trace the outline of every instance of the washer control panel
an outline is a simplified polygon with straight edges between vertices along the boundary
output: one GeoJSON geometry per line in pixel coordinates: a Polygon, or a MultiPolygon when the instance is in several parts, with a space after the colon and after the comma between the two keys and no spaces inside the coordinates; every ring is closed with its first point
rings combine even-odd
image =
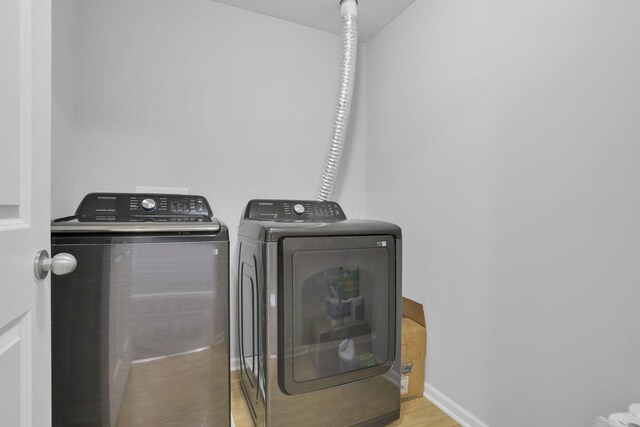
{"type": "Polygon", "coordinates": [[[84,198],[76,211],[76,216],[81,220],[87,221],[108,218],[113,221],[157,221],[161,220],[174,221],[192,221],[196,218],[212,218],[212,213],[209,203],[203,196],[193,195],[158,194],[118,193],[91,193],[84,198]]]}
{"type": "Polygon", "coordinates": [[[325,202],[319,201],[297,200],[251,200],[246,207],[243,219],[270,221],[293,222],[333,222],[345,220],[347,219],[342,209],[338,203],[329,201],[325,202]]]}

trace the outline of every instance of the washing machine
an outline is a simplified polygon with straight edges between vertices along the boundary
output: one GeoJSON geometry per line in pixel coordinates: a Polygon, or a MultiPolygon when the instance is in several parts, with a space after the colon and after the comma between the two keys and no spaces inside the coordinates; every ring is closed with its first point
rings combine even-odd
{"type": "Polygon", "coordinates": [[[229,363],[229,243],[227,226],[213,216],[210,205],[204,197],[195,195],[93,193],[84,197],[74,215],[56,220],[52,224],[52,254],[67,253],[77,258],[77,269],[68,275],[52,277],[52,421],[54,427],[79,426],[113,427],[146,426],[230,426],[229,363]]]}
{"type": "Polygon", "coordinates": [[[240,384],[256,426],[383,426],[399,418],[400,406],[401,250],[401,228],[391,223],[366,220],[348,220],[338,203],[300,200],[251,200],[243,213],[239,230],[238,287],[238,351],[240,366],[240,384]]]}

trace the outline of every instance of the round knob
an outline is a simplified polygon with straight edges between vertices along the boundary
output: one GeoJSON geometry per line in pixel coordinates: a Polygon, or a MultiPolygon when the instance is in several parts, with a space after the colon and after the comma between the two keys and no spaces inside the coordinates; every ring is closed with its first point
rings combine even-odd
{"type": "Polygon", "coordinates": [[[142,208],[147,211],[150,211],[155,210],[157,205],[155,200],[150,198],[146,198],[148,199],[144,199],[141,203],[142,208]]]}
{"type": "Polygon", "coordinates": [[[51,271],[57,275],[65,275],[75,271],[77,264],[77,260],[73,255],[66,253],[62,253],[58,254],[52,258],[49,257],[49,253],[45,250],[41,250],[36,256],[34,264],[34,269],[36,277],[41,280],[47,277],[49,271],[51,271]]]}
{"type": "Polygon", "coordinates": [[[304,214],[305,210],[305,207],[301,204],[295,204],[293,208],[294,213],[298,215],[300,215],[304,214]]]}

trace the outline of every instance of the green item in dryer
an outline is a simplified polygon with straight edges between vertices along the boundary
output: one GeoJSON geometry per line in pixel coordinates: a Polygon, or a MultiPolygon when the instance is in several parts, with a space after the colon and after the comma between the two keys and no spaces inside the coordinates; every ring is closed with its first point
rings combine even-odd
{"type": "Polygon", "coordinates": [[[341,300],[345,300],[357,297],[359,296],[358,267],[354,266],[352,268],[348,268],[340,267],[338,282],[338,290],[339,296],[341,300]]]}
{"type": "Polygon", "coordinates": [[[371,353],[365,353],[357,356],[357,360],[358,368],[361,369],[376,366],[377,362],[374,355],[371,353]]]}

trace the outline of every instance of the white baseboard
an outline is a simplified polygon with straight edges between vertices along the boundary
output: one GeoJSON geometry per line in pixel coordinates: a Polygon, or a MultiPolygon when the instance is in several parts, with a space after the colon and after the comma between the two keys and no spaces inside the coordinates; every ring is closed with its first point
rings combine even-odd
{"type": "Polygon", "coordinates": [[[440,408],[444,412],[457,422],[464,427],[488,427],[488,425],[475,416],[431,385],[425,381],[424,393],[424,397],[440,408]]]}
{"type": "Polygon", "coordinates": [[[240,370],[240,359],[237,357],[230,359],[230,372],[232,372],[240,370]]]}
{"type": "MultiPolygon", "coordinates": [[[[490,427],[464,408],[425,381],[424,396],[425,397],[453,419],[464,427],[490,427]]],[[[240,368],[240,359],[238,357],[230,359],[230,372],[238,371],[240,368]]]]}

